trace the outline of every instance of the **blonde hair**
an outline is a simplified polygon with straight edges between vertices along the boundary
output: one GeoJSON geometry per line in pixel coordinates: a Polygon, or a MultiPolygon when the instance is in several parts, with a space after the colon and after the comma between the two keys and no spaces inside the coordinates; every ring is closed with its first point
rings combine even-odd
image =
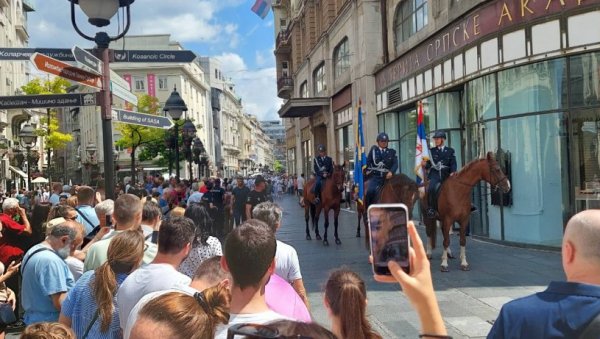
{"type": "Polygon", "coordinates": [[[74,195],[68,197],[66,203],[68,205],[74,208],[78,205],[78,197],[74,195]]]}
{"type": "Polygon", "coordinates": [[[22,339],[77,339],[74,333],[70,328],[65,325],[58,323],[41,322],[32,324],[26,327],[20,337],[22,339]]]}
{"type": "Polygon", "coordinates": [[[108,248],[107,255],[107,261],[95,270],[95,276],[91,286],[92,287],[99,314],[99,319],[101,322],[101,332],[108,331],[112,319],[114,307],[113,300],[115,294],[118,288],[117,284],[116,275],[120,273],[128,274],[137,268],[142,260],[144,252],[144,236],[138,231],[128,230],[118,234],[112,239],[108,248]]]}
{"type": "Polygon", "coordinates": [[[185,211],[185,209],[179,206],[172,209],[169,216],[172,217],[184,217],[185,211]]]}

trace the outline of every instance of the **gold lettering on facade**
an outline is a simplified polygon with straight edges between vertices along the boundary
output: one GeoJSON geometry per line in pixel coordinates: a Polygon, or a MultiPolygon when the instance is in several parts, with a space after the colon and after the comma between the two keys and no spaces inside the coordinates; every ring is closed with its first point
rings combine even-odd
{"type": "MultiPolygon", "coordinates": [[[[499,19],[498,25],[499,27],[502,23],[502,21],[505,16],[507,17],[509,21],[512,21],[512,17],[506,3],[504,3],[502,9],[501,15],[499,19]]],[[[551,1],[553,0],[548,0],[551,1]]]]}
{"type": "Polygon", "coordinates": [[[524,17],[525,15],[525,14],[526,9],[529,13],[534,14],[534,12],[528,7],[527,6],[529,2],[529,0],[521,0],[520,4],[521,10],[521,16],[524,17]]]}
{"type": "Polygon", "coordinates": [[[460,30],[460,27],[458,26],[456,26],[453,31],[452,36],[452,37],[453,44],[456,48],[458,45],[456,41],[456,32],[460,30]]]}
{"type": "Polygon", "coordinates": [[[473,32],[475,36],[479,35],[480,33],[479,20],[479,14],[473,16],[473,32]]]}
{"type": "MultiPolygon", "coordinates": [[[[545,8],[545,10],[548,10],[550,6],[553,1],[554,0],[548,0],[547,4],[545,8]]],[[[561,6],[565,6],[565,4],[564,0],[559,0],[561,5],[561,6]]],[[[582,0],[579,0],[579,5],[581,1],[582,0]]]]}
{"type": "Polygon", "coordinates": [[[462,25],[463,31],[463,39],[465,42],[469,40],[470,38],[468,33],[469,19],[468,17],[463,23],[462,25]]]}
{"type": "Polygon", "coordinates": [[[432,57],[430,55],[430,48],[433,49],[433,44],[431,43],[427,45],[426,55],[429,62],[430,61],[432,60],[432,57]]]}

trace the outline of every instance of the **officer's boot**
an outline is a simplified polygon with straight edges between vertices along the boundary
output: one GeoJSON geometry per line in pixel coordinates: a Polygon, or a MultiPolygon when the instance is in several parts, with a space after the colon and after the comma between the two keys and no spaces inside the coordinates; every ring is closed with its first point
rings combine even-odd
{"type": "Polygon", "coordinates": [[[435,189],[434,187],[430,187],[428,193],[428,207],[426,211],[426,216],[429,218],[435,218],[436,216],[435,205],[436,207],[436,194],[435,189]]]}

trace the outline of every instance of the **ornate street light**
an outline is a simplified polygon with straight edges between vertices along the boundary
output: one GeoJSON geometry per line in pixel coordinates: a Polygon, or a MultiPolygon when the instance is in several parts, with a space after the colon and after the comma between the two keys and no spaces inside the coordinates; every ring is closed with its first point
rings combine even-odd
{"type": "Polygon", "coordinates": [[[185,156],[189,163],[190,181],[193,181],[192,160],[192,152],[191,148],[193,140],[196,136],[197,131],[192,121],[188,119],[185,122],[182,127],[182,132],[184,148],[184,152],[185,156]]]}
{"type": "Polygon", "coordinates": [[[110,63],[109,46],[110,42],[123,38],[128,31],[131,23],[130,6],[135,0],[69,0],[71,3],[71,22],[76,32],[85,39],[96,42],[97,47],[97,51],[96,55],[102,60],[102,88],[99,94],[101,104],[103,148],[104,160],[104,172],[106,183],[105,187],[106,198],[111,199],[116,199],[114,189],[115,184],[114,175],[114,164],[113,157],[110,156],[113,148],[112,133],[112,116],[110,82],[110,72],[109,61],[110,63]],[[78,26],[76,21],[75,8],[77,3],[88,18],[90,23],[97,27],[103,27],[110,24],[110,20],[118,12],[119,8],[125,8],[126,14],[126,23],[122,32],[116,36],[112,37],[105,32],[97,32],[94,37],[88,35],[82,32],[78,26]]]}
{"type": "Polygon", "coordinates": [[[181,97],[177,91],[175,86],[173,91],[167,100],[163,109],[164,112],[169,114],[175,122],[175,131],[176,141],[175,145],[171,146],[175,148],[176,175],[177,178],[180,178],[180,169],[178,134],[178,126],[177,122],[181,119],[182,114],[188,110],[185,101],[181,97]]]}
{"type": "Polygon", "coordinates": [[[87,144],[86,149],[87,154],[90,161],[90,163],[92,163],[93,164],[95,160],[95,156],[97,149],[96,145],[93,143],[91,142],[87,144]]]}
{"type": "Polygon", "coordinates": [[[30,158],[30,152],[32,147],[36,144],[37,138],[35,134],[35,130],[31,124],[27,123],[21,128],[19,133],[19,137],[22,148],[23,146],[26,150],[26,156],[28,161],[27,168],[27,182],[28,184],[27,189],[29,192],[31,185],[31,177],[30,173],[31,165],[29,162],[30,158]]]}

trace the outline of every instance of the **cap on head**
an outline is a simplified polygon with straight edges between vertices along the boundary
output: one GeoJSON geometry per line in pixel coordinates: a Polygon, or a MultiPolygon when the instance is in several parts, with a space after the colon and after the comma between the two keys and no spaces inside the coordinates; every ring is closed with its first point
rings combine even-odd
{"type": "Polygon", "coordinates": [[[255,183],[254,181],[255,185],[256,185],[260,183],[266,182],[266,181],[263,176],[259,175],[255,177],[255,183]]]}
{"type": "Polygon", "coordinates": [[[446,139],[446,133],[443,131],[439,131],[439,130],[435,132],[433,137],[434,139],[437,138],[441,138],[446,139]]]}
{"type": "Polygon", "coordinates": [[[389,137],[386,133],[382,132],[383,133],[379,133],[376,140],[377,142],[384,141],[389,141],[389,137]]]}
{"type": "Polygon", "coordinates": [[[326,151],[326,147],[322,144],[319,144],[317,148],[318,150],[318,152],[324,152],[326,151]]]}

